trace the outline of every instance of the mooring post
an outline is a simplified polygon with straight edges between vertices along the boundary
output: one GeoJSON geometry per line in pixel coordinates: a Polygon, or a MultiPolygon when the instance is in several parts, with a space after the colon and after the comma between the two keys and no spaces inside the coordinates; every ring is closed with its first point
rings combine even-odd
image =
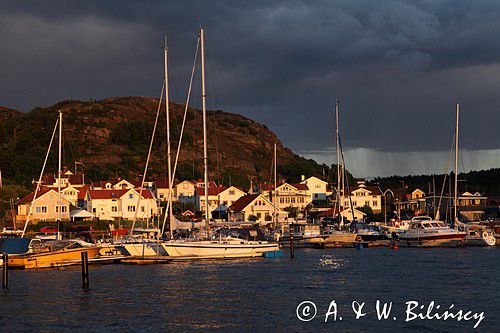
{"type": "Polygon", "coordinates": [[[290,258],[293,259],[294,257],[294,234],[293,223],[289,226],[290,244],[290,258]]]}
{"type": "Polygon", "coordinates": [[[3,259],[3,263],[2,282],[2,288],[3,290],[7,290],[8,288],[8,255],[7,253],[3,253],[2,257],[3,259]]]}
{"type": "Polygon", "coordinates": [[[82,276],[82,288],[85,289],[89,287],[89,280],[88,261],[88,254],[86,251],[81,253],[82,276]]]}

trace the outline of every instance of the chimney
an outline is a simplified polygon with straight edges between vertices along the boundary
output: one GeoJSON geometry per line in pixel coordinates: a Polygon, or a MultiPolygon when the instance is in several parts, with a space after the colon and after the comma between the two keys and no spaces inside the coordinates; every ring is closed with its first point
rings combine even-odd
{"type": "Polygon", "coordinates": [[[305,175],[301,175],[301,181],[304,181],[305,179],[305,175]]]}

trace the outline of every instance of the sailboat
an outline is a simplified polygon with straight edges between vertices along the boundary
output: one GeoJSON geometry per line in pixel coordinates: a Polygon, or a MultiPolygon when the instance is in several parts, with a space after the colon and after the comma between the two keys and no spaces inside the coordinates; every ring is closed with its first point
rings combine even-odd
{"type": "Polygon", "coordinates": [[[84,252],[88,253],[89,259],[93,259],[99,256],[99,248],[93,244],[86,243],[80,240],[62,240],[59,230],[60,223],[62,219],[62,212],[61,179],[62,169],[61,165],[62,159],[62,112],[59,110],[59,116],[55,126],[37,185],[29,210],[28,217],[25,223],[21,237],[8,240],[3,242],[4,251],[10,255],[8,261],[9,267],[26,269],[37,268],[58,267],[79,264],[81,261],[81,254],[84,252]],[[57,129],[59,129],[58,170],[58,203],[57,210],[58,214],[57,218],[58,230],[56,240],[46,241],[26,238],[25,236],[28,223],[33,212],[33,206],[37,195],[40,189],[46,164],[57,129]]]}
{"type": "MultiPolygon", "coordinates": [[[[425,216],[414,217],[411,222],[408,230],[399,236],[399,244],[408,247],[454,247],[463,245],[466,233],[457,229],[459,223],[458,216],[458,166],[459,122],[460,104],[457,100],[456,108],[455,149],[455,170],[454,209],[454,217],[450,227],[445,222],[439,221],[439,207],[435,219],[425,216]]],[[[444,190],[444,182],[443,187],[444,190]]]]}
{"type": "MultiPolygon", "coordinates": [[[[202,103],[203,125],[203,154],[205,206],[204,216],[205,224],[205,239],[173,239],[160,243],[169,256],[179,259],[191,260],[196,259],[220,259],[239,258],[258,257],[267,252],[271,252],[279,250],[278,244],[274,242],[264,241],[253,241],[229,235],[215,234],[210,237],[210,232],[208,196],[208,171],[207,138],[206,103],[205,80],[205,61],[204,38],[204,28],[200,28],[198,42],[200,46],[201,55],[202,103]]],[[[172,228],[173,219],[171,201],[169,207],[169,211],[171,230],[171,236],[173,231],[172,228]]],[[[172,193],[172,182],[169,182],[169,193],[172,193]]],[[[167,126],[167,136],[170,136],[169,129],[167,126]]],[[[164,81],[168,84],[167,76],[164,81]]],[[[173,175],[169,174],[169,178],[171,179],[173,175]]]]}
{"type": "MultiPolygon", "coordinates": [[[[344,225],[341,213],[342,209],[342,201],[345,191],[345,185],[344,181],[345,173],[344,159],[340,142],[339,121],[339,101],[337,100],[335,105],[336,127],[336,143],[337,165],[337,182],[336,201],[333,213],[338,212],[338,230],[333,230],[327,233],[324,233],[322,237],[314,245],[318,247],[337,247],[352,246],[356,242],[357,234],[343,229],[344,225]]],[[[353,208],[351,203],[351,210],[354,214],[353,208]]]]}

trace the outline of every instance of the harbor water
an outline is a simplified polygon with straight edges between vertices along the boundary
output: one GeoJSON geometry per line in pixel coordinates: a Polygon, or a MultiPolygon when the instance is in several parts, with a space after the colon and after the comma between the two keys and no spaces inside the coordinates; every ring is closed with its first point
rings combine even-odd
{"type": "Polygon", "coordinates": [[[10,290],[0,292],[0,332],[38,331],[53,332],[133,332],[220,331],[237,332],[276,331],[280,332],[301,331],[372,332],[498,332],[500,328],[499,284],[500,270],[500,252],[499,248],[423,249],[403,249],[376,248],[363,250],[347,249],[295,249],[295,259],[290,259],[286,248],[283,258],[179,263],[143,266],[127,265],[90,266],[90,289],[81,290],[81,273],[78,267],[53,270],[10,271],[10,290]],[[433,301],[446,310],[453,304],[453,310],[484,312],[484,320],[474,329],[475,320],[419,320],[405,321],[407,301],[417,301],[426,306],[433,301]],[[393,303],[390,318],[378,320],[375,307],[376,300],[393,303]],[[314,302],[317,314],[309,321],[301,321],[297,316],[311,315],[312,311],[296,308],[304,301],[314,302]],[[352,306],[354,300],[363,305],[364,316],[356,319],[352,306]],[[333,300],[337,307],[336,321],[325,315],[333,300]]]}

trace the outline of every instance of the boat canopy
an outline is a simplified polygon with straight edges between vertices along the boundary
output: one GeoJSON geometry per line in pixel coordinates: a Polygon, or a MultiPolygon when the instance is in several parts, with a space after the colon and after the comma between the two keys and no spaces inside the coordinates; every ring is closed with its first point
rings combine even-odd
{"type": "Polygon", "coordinates": [[[0,253],[15,254],[22,254],[28,252],[31,239],[27,238],[4,238],[0,239],[0,253]]]}

